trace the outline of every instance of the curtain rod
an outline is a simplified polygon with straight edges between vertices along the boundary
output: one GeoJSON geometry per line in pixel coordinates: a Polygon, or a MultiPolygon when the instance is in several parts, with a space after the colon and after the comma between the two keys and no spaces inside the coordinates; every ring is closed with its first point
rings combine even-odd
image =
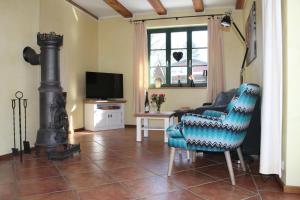
{"type": "Polygon", "coordinates": [[[177,19],[183,18],[187,18],[202,17],[210,17],[219,16],[223,16],[226,14],[210,14],[208,15],[200,15],[186,16],[172,17],[156,18],[144,19],[134,20],[130,20],[130,23],[134,22],[138,22],[153,21],[159,20],[174,19],[179,20],[177,19]]]}

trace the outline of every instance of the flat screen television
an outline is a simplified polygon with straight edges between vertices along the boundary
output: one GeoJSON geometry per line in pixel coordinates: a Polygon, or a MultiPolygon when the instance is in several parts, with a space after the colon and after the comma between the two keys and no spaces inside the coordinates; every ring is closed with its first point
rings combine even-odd
{"type": "Polygon", "coordinates": [[[86,72],[86,98],[108,99],[119,98],[123,98],[123,74],[110,73],[94,72],[86,72]]]}

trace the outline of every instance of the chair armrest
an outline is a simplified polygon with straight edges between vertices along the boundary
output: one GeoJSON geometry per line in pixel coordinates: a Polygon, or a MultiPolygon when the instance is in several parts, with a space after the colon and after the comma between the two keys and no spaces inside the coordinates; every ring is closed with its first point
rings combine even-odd
{"type": "Polygon", "coordinates": [[[184,115],[184,114],[192,112],[194,109],[188,109],[186,110],[174,110],[174,116],[178,117],[178,115],[184,115]]]}
{"type": "Polygon", "coordinates": [[[183,138],[182,131],[182,123],[178,123],[180,124],[169,126],[171,127],[168,127],[166,131],[167,131],[168,137],[173,138],[183,138]]]}
{"type": "Polygon", "coordinates": [[[182,116],[188,113],[193,113],[194,111],[194,109],[188,109],[186,110],[175,110],[174,113],[175,111],[174,116],[177,117],[178,117],[178,122],[182,122],[181,121],[182,116]]]}
{"type": "Polygon", "coordinates": [[[213,117],[218,117],[219,118],[226,115],[226,114],[227,113],[218,111],[212,110],[207,110],[203,112],[202,115],[207,115],[213,117]]]}
{"type": "Polygon", "coordinates": [[[226,110],[226,106],[225,105],[223,106],[209,106],[199,107],[195,109],[185,110],[177,110],[173,111],[175,112],[174,116],[178,117],[178,122],[181,122],[182,120],[182,116],[188,113],[198,114],[202,114],[204,111],[209,110],[213,110],[223,112],[226,110]]]}
{"type": "Polygon", "coordinates": [[[205,102],[207,103],[203,103],[202,106],[208,106],[212,105],[212,102],[205,102]]]}
{"type": "Polygon", "coordinates": [[[222,119],[221,118],[207,115],[203,115],[190,113],[185,114],[182,118],[182,124],[184,129],[184,125],[191,124],[189,123],[194,121],[197,122],[197,123],[202,121],[205,122],[210,122],[206,120],[209,120],[219,122],[221,122],[222,119]]]}
{"type": "Polygon", "coordinates": [[[196,108],[193,113],[201,114],[205,111],[208,110],[212,110],[224,112],[226,109],[226,105],[222,106],[207,106],[196,108]]]}

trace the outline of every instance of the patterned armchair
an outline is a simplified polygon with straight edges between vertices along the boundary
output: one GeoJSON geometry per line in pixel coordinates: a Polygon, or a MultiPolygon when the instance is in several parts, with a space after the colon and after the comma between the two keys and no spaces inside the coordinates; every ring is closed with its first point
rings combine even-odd
{"type": "Polygon", "coordinates": [[[187,114],[182,117],[182,121],[178,124],[172,126],[167,129],[168,137],[169,137],[168,144],[171,148],[170,160],[168,174],[168,176],[171,176],[174,158],[176,148],[181,148],[191,151],[203,151],[224,152],[231,180],[232,185],[235,185],[235,180],[232,165],[230,154],[230,151],[237,150],[238,155],[241,162],[242,170],[246,170],[242,154],[240,147],[245,137],[257,99],[260,93],[259,85],[246,83],[240,86],[235,95],[235,96],[228,105],[225,112],[214,111],[210,110],[205,111],[202,115],[192,114],[187,114]]]}

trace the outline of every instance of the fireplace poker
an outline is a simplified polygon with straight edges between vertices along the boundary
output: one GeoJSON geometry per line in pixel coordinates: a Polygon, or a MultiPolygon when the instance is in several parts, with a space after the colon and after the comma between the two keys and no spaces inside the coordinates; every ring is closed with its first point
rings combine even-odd
{"type": "Polygon", "coordinates": [[[13,117],[13,131],[14,143],[14,147],[12,149],[12,155],[18,155],[18,148],[16,148],[16,144],[15,131],[15,107],[16,99],[11,99],[12,103],[13,117]]]}
{"type": "Polygon", "coordinates": [[[25,140],[23,141],[24,151],[25,154],[29,154],[31,153],[30,144],[28,140],[27,142],[27,111],[26,113],[27,109],[27,103],[28,99],[23,99],[24,112],[25,116],[25,131],[24,129],[25,136],[25,140]]]}
{"type": "Polygon", "coordinates": [[[20,142],[20,159],[21,163],[23,161],[22,144],[22,132],[21,117],[21,100],[23,97],[23,93],[21,91],[17,91],[15,94],[15,96],[18,100],[19,112],[19,128],[20,136],[19,134],[20,142]]]}

